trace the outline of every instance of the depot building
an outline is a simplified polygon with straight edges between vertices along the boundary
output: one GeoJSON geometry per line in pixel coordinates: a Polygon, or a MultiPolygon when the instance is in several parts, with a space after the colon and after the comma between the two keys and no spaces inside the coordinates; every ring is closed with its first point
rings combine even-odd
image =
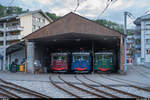
{"type": "MultiPolygon", "coordinates": [[[[98,66],[100,70],[99,72],[104,72],[110,69],[109,67],[110,65],[112,70],[113,68],[113,72],[124,72],[124,53],[123,38],[126,36],[119,32],[99,24],[95,22],[76,14],[71,12],[72,13],[70,13],[55,21],[49,24],[30,34],[23,39],[25,40],[21,42],[9,47],[7,50],[7,56],[11,55],[10,59],[14,56],[14,51],[16,52],[20,52],[20,57],[24,57],[26,61],[25,67],[25,71],[33,73],[35,69],[34,68],[34,61],[37,60],[41,63],[41,67],[44,68],[46,73],[52,72],[52,66],[53,60],[58,60],[56,56],[61,56],[63,55],[66,57],[67,61],[67,72],[72,72],[73,68],[72,69],[73,64],[76,60],[80,60],[77,62],[81,64],[78,65],[79,68],[83,64],[79,62],[83,59],[87,59],[88,64],[83,67],[89,66],[89,72],[95,72],[99,70],[94,67],[98,66]],[[54,59],[52,55],[55,55],[54,59]],[[97,61],[97,66],[96,64],[97,61]]],[[[11,64],[11,60],[7,61],[11,64]]],[[[77,71],[81,72],[84,70],[79,70],[77,71]]]]}

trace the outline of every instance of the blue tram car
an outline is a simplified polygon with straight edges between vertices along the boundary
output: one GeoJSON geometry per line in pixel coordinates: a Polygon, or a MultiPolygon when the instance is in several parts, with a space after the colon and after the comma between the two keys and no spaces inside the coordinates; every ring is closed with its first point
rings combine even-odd
{"type": "Polygon", "coordinates": [[[72,63],[71,70],[74,72],[82,72],[80,73],[85,72],[89,72],[91,69],[91,60],[90,53],[86,52],[74,52],[76,53],[72,53],[72,63]]]}

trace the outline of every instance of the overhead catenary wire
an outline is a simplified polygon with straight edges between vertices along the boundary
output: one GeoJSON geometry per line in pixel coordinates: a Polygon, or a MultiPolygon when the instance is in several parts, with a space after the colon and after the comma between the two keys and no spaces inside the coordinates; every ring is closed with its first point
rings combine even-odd
{"type": "Polygon", "coordinates": [[[128,25],[134,22],[136,18],[135,17],[132,13],[128,12],[127,13],[128,18],[130,18],[131,22],[126,25],[128,25]]]}
{"type": "Polygon", "coordinates": [[[75,9],[74,10],[75,13],[80,4],[80,2],[81,1],[77,0],[77,5],[75,9]]]}
{"type": "MultiPolygon", "coordinates": [[[[77,2],[77,4],[74,10],[75,13],[80,5],[80,0],[76,0],[77,2]]],[[[86,0],[81,0],[84,1],[88,1],[86,0]]]]}
{"type": "Polygon", "coordinates": [[[16,0],[12,0],[8,5],[9,6],[16,0]]]}
{"type": "Polygon", "coordinates": [[[102,17],[102,13],[103,15],[105,11],[113,4],[118,0],[107,0],[106,5],[106,6],[98,16],[96,19],[98,19],[101,15],[102,17]]]}

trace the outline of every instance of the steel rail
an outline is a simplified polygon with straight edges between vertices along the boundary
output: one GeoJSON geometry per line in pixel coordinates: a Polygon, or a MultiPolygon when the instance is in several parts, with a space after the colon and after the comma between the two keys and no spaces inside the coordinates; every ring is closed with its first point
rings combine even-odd
{"type": "Polygon", "coordinates": [[[75,75],[75,78],[81,82],[81,83],[87,87],[92,89],[96,91],[104,94],[112,97],[113,98],[121,98],[119,96],[113,95],[109,93],[99,89],[97,89],[93,87],[82,81],[75,75]]]}
{"type": "Polygon", "coordinates": [[[11,96],[5,93],[1,92],[0,91],[0,96],[4,96],[8,98],[13,98],[13,96],[11,96]]]}
{"type": "Polygon", "coordinates": [[[63,82],[67,84],[67,85],[79,90],[83,92],[87,93],[91,95],[96,96],[100,98],[105,98],[105,97],[98,94],[94,93],[90,91],[79,87],[74,85],[69,82],[66,81],[59,76],[61,75],[58,76],[59,78],[60,79],[63,81],[65,81],[63,82]]]}
{"type": "Polygon", "coordinates": [[[53,81],[50,76],[49,79],[52,85],[53,85],[57,88],[69,94],[70,95],[71,95],[77,98],[81,98],[81,97],[75,94],[74,94],[66,89],[65,89],[58,85],[54,82],[53,81]]]}
{"type": "Polygon", "coordinates": [[[1,87],[0,86],[0,90],[7,94],[11,95],[13,98],[21,98],[21,97],[13,93],[8,91],[5,89],[1,87]]]}
{"type": "MultiPolygon", "coordinates": [[[[145,73],[143,73],[133,66],[132,67],[131,66],[132,70],[136,72],[136,73],[141,75],[147,78],[150,78],[150,76],[145,75],[145,73]]],[[[147,72],[146,71],[146,73],[147,73],[147,72]]]]}
{"type": "Polygon", "coordinates": [[[114,79],[114,78],[109,78],[105,76],[102,76],[104,77],[111,80],[110,80],[117,81],[117,82],[125,83],[128,84],[130,86],[147,92],[150,92],[150,89],[143,88],[126,82],[120,81],[119,80],[123,80],[121,78],[114,79]],[[118,80],[118,79],[120,79],[118,80]]]}
{"type": "Polygon", "coordinates": [[[45,95],[35,91],[29,89],[18,85],[13,83],[8,82],[1,79],[0,80],[0,81],[6,84],[11,85],[15,87],[16,87],[20,88],[20,92],[21,91],[27,92],[35,96],[42,98],[52,98],[52,97],[45,95]]]}
{"type": "Polygon", "coordinates": [[[1,87],[9,89],[23,93],[28,94],[28,95],[37,97],[42,98],[42,96],[29,92],[19,89],[12,87],[0,84],[0,88],[1,87]]]}
{"type": "Polygon", "coordinates": [[[109,86],[103,84],[95,81],[88,78],[84,75],[83,75],[85,78],[89,80],[102,86],[106,88],[117,92],[123,94],[134,97],[135,98],[146,98],[144,97],[133,94],[120,90],[113,88],[109,86]]]}

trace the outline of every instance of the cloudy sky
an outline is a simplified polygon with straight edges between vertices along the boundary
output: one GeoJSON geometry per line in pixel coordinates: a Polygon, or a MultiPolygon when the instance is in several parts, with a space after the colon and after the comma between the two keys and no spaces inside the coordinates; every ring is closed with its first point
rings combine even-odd
{"type": "MultiPolygon", "coordinates": [[[[82,16],[86,17],[90,19],[103,19],[110,20],[117,23],[122,24],[123,24],[123,12],[126,11],[127,11],[133,14],[135,17],[136,18],[143,15],[146,11],[150,10],[150,0],[118,0],[111,5],[103,14],[102,16],[99,16],[100,14],[106,6],[107,0],[78,0],[80,1],[80,5],[77,10],[76,13],[82,16]]],[[[42,9],[43,11],[47,11],[53,13],[54,13],[59,16],[62,16],[72,11],[76,8],[77,2],[77,0],[13,0],[0,0],[0,4],[8,6],[9,4],[12,6],[17,6],[21,7],[26,10],[27,9],[33,10],[42,9]],[[12,5],[11,2],[11,1],[13,1],[12,5]]],[[[132,23],[133,19],[128,18],[128,26],[129,28],[134,26],[132,23]]]]}

